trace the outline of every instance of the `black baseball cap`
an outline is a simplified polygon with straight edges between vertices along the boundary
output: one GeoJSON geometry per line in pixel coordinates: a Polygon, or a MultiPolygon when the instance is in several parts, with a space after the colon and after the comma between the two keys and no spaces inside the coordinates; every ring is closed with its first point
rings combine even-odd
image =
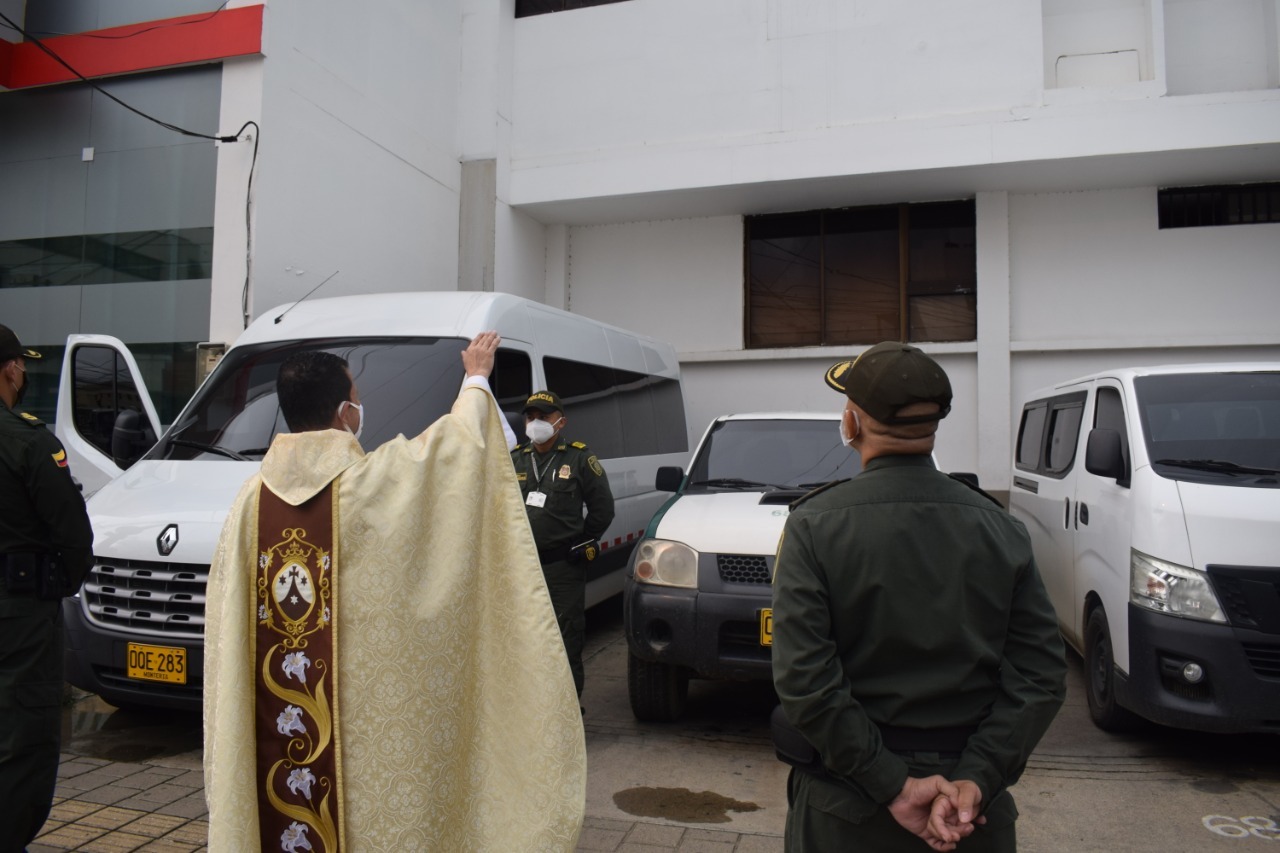
{"type": "Polygon", "coordinates": [[[949,414],[952,392],[948,377],[938,363],[918,348],[905,343],[886,341],[869,348],[854,360],[838,362],[827,370],[825,380],[830,387],[841,392],[876,420],[888,425],[902,425],[924,423],[941,420],[949,414]],[[939,410],[933,413],[903,417],[897,416],[897,412],[908,405],[925,402],[937,403],[939,410]]]}
{"type": "Polygon", "coordinates": [[[531,408],[545,413],[556,411],[563,413],[563,407],[558,396],[550,391],[542,390],[535,392],[528,397],[523,411],[527,413],[531,408]]]}
{"type": "Polygon", "coordinates": [[[6,326],[0,324],[0,362],[5,362],[17,358],[38,359],[42,357],[40,353],[22,346],[14,332],[6,326]]]}

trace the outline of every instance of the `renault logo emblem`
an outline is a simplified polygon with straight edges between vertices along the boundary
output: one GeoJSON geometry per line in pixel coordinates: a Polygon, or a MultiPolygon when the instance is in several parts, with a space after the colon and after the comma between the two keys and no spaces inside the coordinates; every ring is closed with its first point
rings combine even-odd
{"type": "Polygon", "coordinates": [[[174,551],[179,540],[179,534],[177,524],[169,524],[158,537],[156,541],[158,551],[161,556],[168,556],[174,551]]]}

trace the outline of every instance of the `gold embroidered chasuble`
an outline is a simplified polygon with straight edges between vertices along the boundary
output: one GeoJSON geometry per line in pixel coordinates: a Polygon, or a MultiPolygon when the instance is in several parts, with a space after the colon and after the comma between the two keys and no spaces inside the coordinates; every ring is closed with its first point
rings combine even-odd
{"type": "MultiPolygon", "coordinates": [[[[264,486],[290,506],[299,507],[333,483],[336,551],[335,668],[342,850],[501,851],[573,851],[581,825],[585,798],[585,742],[574,686],[508,455],[496,406],[486,390],[464,388],[451,412],[412,440],[400,436],[365,456],[351,435],[335,430],[280,435],[232,506],[211,569],[206,610],[205,691],[205,773],[210,812],[210,849],[216,853],[259,849],[253,646],[258,625],[259,489],[264,486]]],[[[284,837],[279,850],[307,849],[284,837]]]]}

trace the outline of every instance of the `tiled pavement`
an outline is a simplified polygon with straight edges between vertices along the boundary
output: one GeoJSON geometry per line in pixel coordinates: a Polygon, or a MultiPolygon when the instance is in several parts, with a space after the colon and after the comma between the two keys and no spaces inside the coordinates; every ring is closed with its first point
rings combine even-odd
{"type": "MultiPolygon", "coordinates": [[[[71,850],[98,853],[125,853],[132,850],[153,853],[185,853],[206,850],[208,825],[201,770],[186,763],[183,756],[146,763],[115,762],[64,754],[59,770],[59,781],[52,813],[36,842],[29,847],[30,853],[51,853],[71,850]]],[[[598,853],[660,853],[674,850],[683,853],[782,853],[780,837],[689,827],[663,823],[633,822],[587,816],[577,850],[598,853]]]]}

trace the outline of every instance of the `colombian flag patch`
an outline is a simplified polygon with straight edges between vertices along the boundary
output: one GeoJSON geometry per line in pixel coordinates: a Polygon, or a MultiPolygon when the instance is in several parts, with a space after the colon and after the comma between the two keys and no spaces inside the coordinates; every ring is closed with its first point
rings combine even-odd
{"type": "Polygon", "coordinates": [[[61,468],[67,468],[68,464],[66,454],[64,450],[60,450],[52,455],[52,459],[57,466],[61,468]]]}

